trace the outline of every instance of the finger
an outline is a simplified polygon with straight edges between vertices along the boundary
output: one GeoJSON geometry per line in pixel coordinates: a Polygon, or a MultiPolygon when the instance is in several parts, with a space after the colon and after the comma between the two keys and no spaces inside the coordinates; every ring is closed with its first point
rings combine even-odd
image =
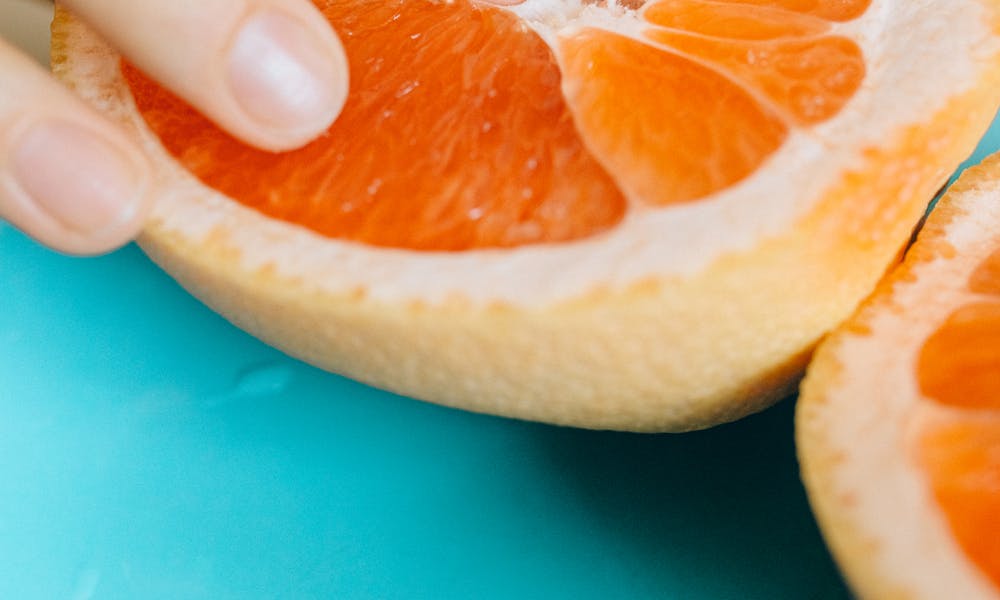
{"type": "Polygon", "coordinates": [[[87,22],[149,76],[170,89],[236,137],[264,149],[281,150],[299,147],[326,129],[339,114],[347,95],[348,68],[342,45],[322,15],[308,0],[172,0],[164,3],[145,0],[61,0],[63,4],[87,22]]]}
{"type": "Polygon", "coordinates": [[[43,243],[59,250],[74,254],[91,254],[107,251],[131,239],[139,231],[146,212],[149,167],[142,155],[120,132],[49,77],[42,68],[0,39],[0,216],[43,243]]]}

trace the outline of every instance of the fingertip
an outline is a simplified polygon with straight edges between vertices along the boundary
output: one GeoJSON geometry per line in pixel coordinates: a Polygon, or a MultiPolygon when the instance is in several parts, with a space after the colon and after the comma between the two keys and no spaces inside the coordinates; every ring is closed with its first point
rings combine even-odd
{"type": "Polygon", "coordinates": [[[153,11],[148,2],[95,2],[88,0],[62,0],[150,78],[179,96],[235,138],[264,150],[281,151],[301,147],[327,130],[339,115],[348,97],[349,65],[342,43],[321,10],[311,0],[203,0],[194,11],[190,2],[160,2],[153,11]]]}
{"type": "Polygon", "coordinates": [[[100,128],[78,123],[69,118],[48,116],[25,122],[14,128],[6,155],[0,209],[11,222],[39,241],[65,253],[80,255],[100,254],[117,248],[132,239],[141,228],[149,209],[149,169],[142,155],[100,128]]]}
{"type": "Polygon", "coordinates": [[[151,207],[147,193],[140,194],[123,200],[123,211],[116,220],[107,223],[99,229],[88,232],[67,231],[60,238],[59,242],[46,244],[63,253],[78,256],[92,256],[105,254],[114,251],[136,239],[142,231],[148,217],[151,207]]]}
{"type": "Polygon", "coordinates": [[[243,136],[256,145],[275,151],[292,149],[304,145],[330,127],[341,111],[346,101],[349,83],[348,66],[343,47],[328,23],[320,17],[304,18],[272,8],[264,8],[250,14],[239,26],[228,51],[226,77],[229,91],[252,131],[243,136]]]}

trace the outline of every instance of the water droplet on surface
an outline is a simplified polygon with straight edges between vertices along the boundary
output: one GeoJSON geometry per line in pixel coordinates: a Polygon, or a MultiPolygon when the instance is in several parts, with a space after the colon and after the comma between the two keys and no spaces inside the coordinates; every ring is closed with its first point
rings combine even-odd
{"type": "Polygon", "coordinates": [[[259,365],[248,367],[237,375],[235,386],[229,396],[233,399],[257,398],[279,394],[285,391],[291,383],[294,376],[292,368],[287,363],[267,363],[259,365]]]}
{"type": "Polygon", "coordinates": [[[245,397],[256,397],[276,394],[285,391],[292,379],[291,369],[286,364],[267,364],[247,368],[238,375],[235,390],[235,395],[245,397]]]}
{"type": "Polygon", "coordinates": [[[81,574],[77,581],[75,588],[70,598],[73,600],[89,600],[93,598],[100,581],[100,572],[96,569],[86,569],[81,574]]]}

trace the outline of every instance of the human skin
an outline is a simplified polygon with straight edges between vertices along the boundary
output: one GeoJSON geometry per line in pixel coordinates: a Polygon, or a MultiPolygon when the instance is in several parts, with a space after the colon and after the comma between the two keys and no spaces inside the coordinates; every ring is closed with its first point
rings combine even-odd
{"type": "MultiPolygon", "coordinates": [[[[301,146],[326,129],[339,114],[348,90],[347,62],[339,39],[309,0],[61,0],[62,4],[88,23],[137,66],[243,142],[276,152],[301,146]]],[[[75,97],[28,57],[0,38],[0,217],[48,246],[65,253],[83,255],[105,253],[137,235],[157,194],[149,166],[140,150],[113,125],[75,97]]]]}

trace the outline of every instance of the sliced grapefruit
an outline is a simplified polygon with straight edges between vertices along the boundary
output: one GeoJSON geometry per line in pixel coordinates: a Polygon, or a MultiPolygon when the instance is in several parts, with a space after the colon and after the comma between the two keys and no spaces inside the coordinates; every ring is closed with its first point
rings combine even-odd
{"type": "Polygon", "coordinates": [[[879,288],[863,308],[821,346],[805,380],[797,416],[797,436],[805,483],[826,537],[856,591],[864,598],[964,599],[1000,598],[1000,158],[999,154],[962,177],[935,209],[903,263],[879,288]]]}
{"type": "Polygon", "coordinates": [[[299,150],[275,156],[237,143],[125,62],[83,24],[61,9],[54,25],[55,72],[139,139],[158,166],[163,197],[140,243],[152,258],[210,306],[255,335],[314,364],[400,393],[472,410],[588,427],[677,431],[708,426],[760,410],[793,389],[814,344],[866,295],[903,246],[931,197],[987,127],[1000,99],[1000,18],[993,0],[950,0],[947,4],[881,0],[658,0],[650,2],[367,0],[332,0],[316,3],[341,35],[350,61],[352,88],[343,114],[324,137],[299,150]]]}

